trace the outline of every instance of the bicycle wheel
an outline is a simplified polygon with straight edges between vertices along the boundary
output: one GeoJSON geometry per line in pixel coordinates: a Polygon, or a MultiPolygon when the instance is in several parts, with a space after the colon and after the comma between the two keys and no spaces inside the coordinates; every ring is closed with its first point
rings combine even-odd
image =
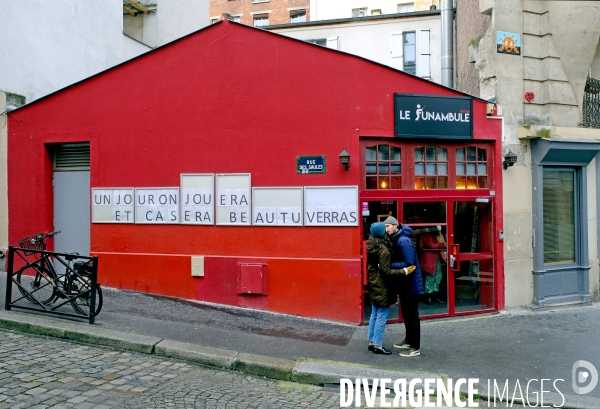
{"type": "Polygon", "coordinates": [[[36,304],[39,302],[45,305],[52,303],[56,298],[53,283],[52,281],[46,272],[34,266],[30,266],[17,273],[16,280],[19,284],[18,288],[21,294],[29,301],[36,304]]]}
{"type": "MultiPolygon", "coordinates": [[[[76,312],[83,315],[89,316],[91,300],[91,282],[90,278],[83,274],[81,275],[70,275],[68,279],[66,290],[70,296],[78,296],[70,301],[76,312]]],[[[96,305],[94,316],[97,316],[102,309],[103,301],[101,286],[97,282],[96,289],[96,297],[95,301],[96,305]]]]}

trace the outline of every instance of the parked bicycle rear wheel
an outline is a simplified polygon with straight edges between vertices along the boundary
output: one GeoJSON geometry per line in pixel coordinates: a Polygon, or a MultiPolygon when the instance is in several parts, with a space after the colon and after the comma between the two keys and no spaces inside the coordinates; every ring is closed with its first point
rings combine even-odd
{"type": "MultiPolygon", "coordinates": [[[[77,296],[71,300],[71,304],[76,312],[83,315],[89,316],[91,303],[91,279],[85,275],[71,275],[68,280],[67,285],[67,293],[72,296],[77,296]]],[[[96,286],[96,290],[95,309],[94,316],[98,315],[102,308],[103,302],[102,291],[99,282],[96,286]]]]}
{"type": "Polygon", "coordinates": [[[53,302],[56,298],[53,283],[48,275],[44,272],[33,266],[30,266],[17,273],[16,280],[20,285],[18,287],[21,294],[29,301],[36,304],[41,303],[47,305],[53,302]]]}

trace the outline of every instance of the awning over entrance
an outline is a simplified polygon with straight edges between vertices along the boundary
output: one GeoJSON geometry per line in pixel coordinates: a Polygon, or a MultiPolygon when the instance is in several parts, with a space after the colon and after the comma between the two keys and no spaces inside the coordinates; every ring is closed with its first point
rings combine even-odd
{"type": "Polygon", "coordinates": [[[560,165],[587,166],[595,156],[600,149],[600,141],[580,140],[549,138],[539,138],[532,141],[531,145],[532,149],[532,159],[534,163],[544,165],[560,165]]]}

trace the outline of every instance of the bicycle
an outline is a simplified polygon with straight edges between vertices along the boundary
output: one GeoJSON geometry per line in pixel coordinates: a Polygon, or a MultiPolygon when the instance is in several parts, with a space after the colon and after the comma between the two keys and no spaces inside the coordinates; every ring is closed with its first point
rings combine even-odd
{"type": "MultiPolygon", "coordinates": [[[[50,305],[60,298],[68,300],[76,312],[82,315],[89,316],[90,312],[91,293],[92,260],[75,262],[71,266],[71,262],[79,256],[76,252],[64,256],[67,263],[59,259],[66,268],[66,272],[62,276],[58,273],[53,262],[49,259],[52,255],[29,251],[25,251],[25,256],[39,255],[38,261],[30,263],[16,273],[16,279],[20,293],[29,301],[36,304],[50,305]],[[31,279],[24,279],[24,277],[34,277],[31,279]]],[[[39,233],[25,238],[19,241],[19,246],[24,250],[46,250],[46,244],[45,239],[58,235],[60,231],[46,233],[39,233]]],[[[101,287],[98,282],[96,286],[95,302],[96,306],[94,316],[98,315],[102,308],[103,300],[101,287]]]]}

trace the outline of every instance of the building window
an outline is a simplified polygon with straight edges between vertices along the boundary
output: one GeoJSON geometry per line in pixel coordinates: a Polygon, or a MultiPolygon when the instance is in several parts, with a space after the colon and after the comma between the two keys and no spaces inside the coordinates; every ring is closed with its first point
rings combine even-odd
{"type": "Polygon", "coordinates": [[[241,22],[241,17],[240,15],[234,16],[233,15],[229,18],[229,21],[231,21],[239,23],[241,22]]]}
{"type": "Polygon", "coordinates": [[[327,46],[327,39],[325,38],[322,38],[318,39],[312,39],[304,40],[309,43],[314,44],[325,47],[327,46]]]}
{"type": "Polygon", "coordinates": [[[423,147],[418,147],[414,149],[415,171],[415,190],[430,189],[448,189],[448,160],[447,149],[434,146],[425,146],[423,147]]]}
{"type": "Polygon", "coordinates": [[[306,22],[306,11],[304,10],[294,10],[290,11],[290,22],[293,23],[297,23],[306,22]]]}
{"type": "Polygon", "coordinates": [[[371,15],[381,15],[383,14],[381,9],[374,9],[371,11],[371,15]]]}
{"type": "Polygon", "coordinates": [[[219,18],[212,18],[211,20],[211,24],[217,23],[219,20],[219,18]]]}
{"type": "Polygon", "coordinates": [[[403,32],[403,71],[415,75],[416,73],[416,36],[415,32],[403,32]]]}
{"type": "Polygon", "coordinates": [[[268,14],[262,14],[260,15],[254,15],[254,27],[259,27],[268,26],[269,24],[268,14]]]}
{"type": "Polygon", "coordinates": [[[414,3],[401,3],[403,4],[398,4],[397,8],[397,12],[400,13],[404,13],[413,12],[414,10],[414,3]]]}
{"type": "Polygon", "coordinates": [[[468,147],[456,149],[456,189],[476,189],[487,188],[488,184],[487,161],[487,149],[484,149],[472,146],[466,146],[468,147]]]}
{"type": "Polygon", "coordinates": [[[575,187],[576,177],[574,169],[560,169],[546,168],[543,173],[543,242],[544,264],[571,263],[576,262],[576,227],[575,223],[576,195],[575,187]]]}
{"type": "Polygon", "coordinates": [[[401,175],[401,148],[384,144],[366,147],[365,157],[366,169],[366,189],[401,189],[402,184],[401,175]]]}
{"type": "Polygon", "coordinates": [[[430,141],[431,145],[425,145],[418,141],[410,142],[383,143],[371,140],[365,140],[360,143],[363,154],[361,158],[364,163],[364,170],[361,185],[367,190],[397,189],[410,190],[471,189],[489,189],[493,184],[493,175],[488,173],[488,160],[492,161],[489,144],[481,148],[479,143],[470,142],[474,145],[447,143],[430,141]],[[405,157],[400,157],[403,151],[405,157]]]}
{"type": "Polygon", "coordinates": [[[367,8],[365,7],[361,8],[358,8],[352,9],[352,17],[365,17],[367,14],[367,8]]]}

